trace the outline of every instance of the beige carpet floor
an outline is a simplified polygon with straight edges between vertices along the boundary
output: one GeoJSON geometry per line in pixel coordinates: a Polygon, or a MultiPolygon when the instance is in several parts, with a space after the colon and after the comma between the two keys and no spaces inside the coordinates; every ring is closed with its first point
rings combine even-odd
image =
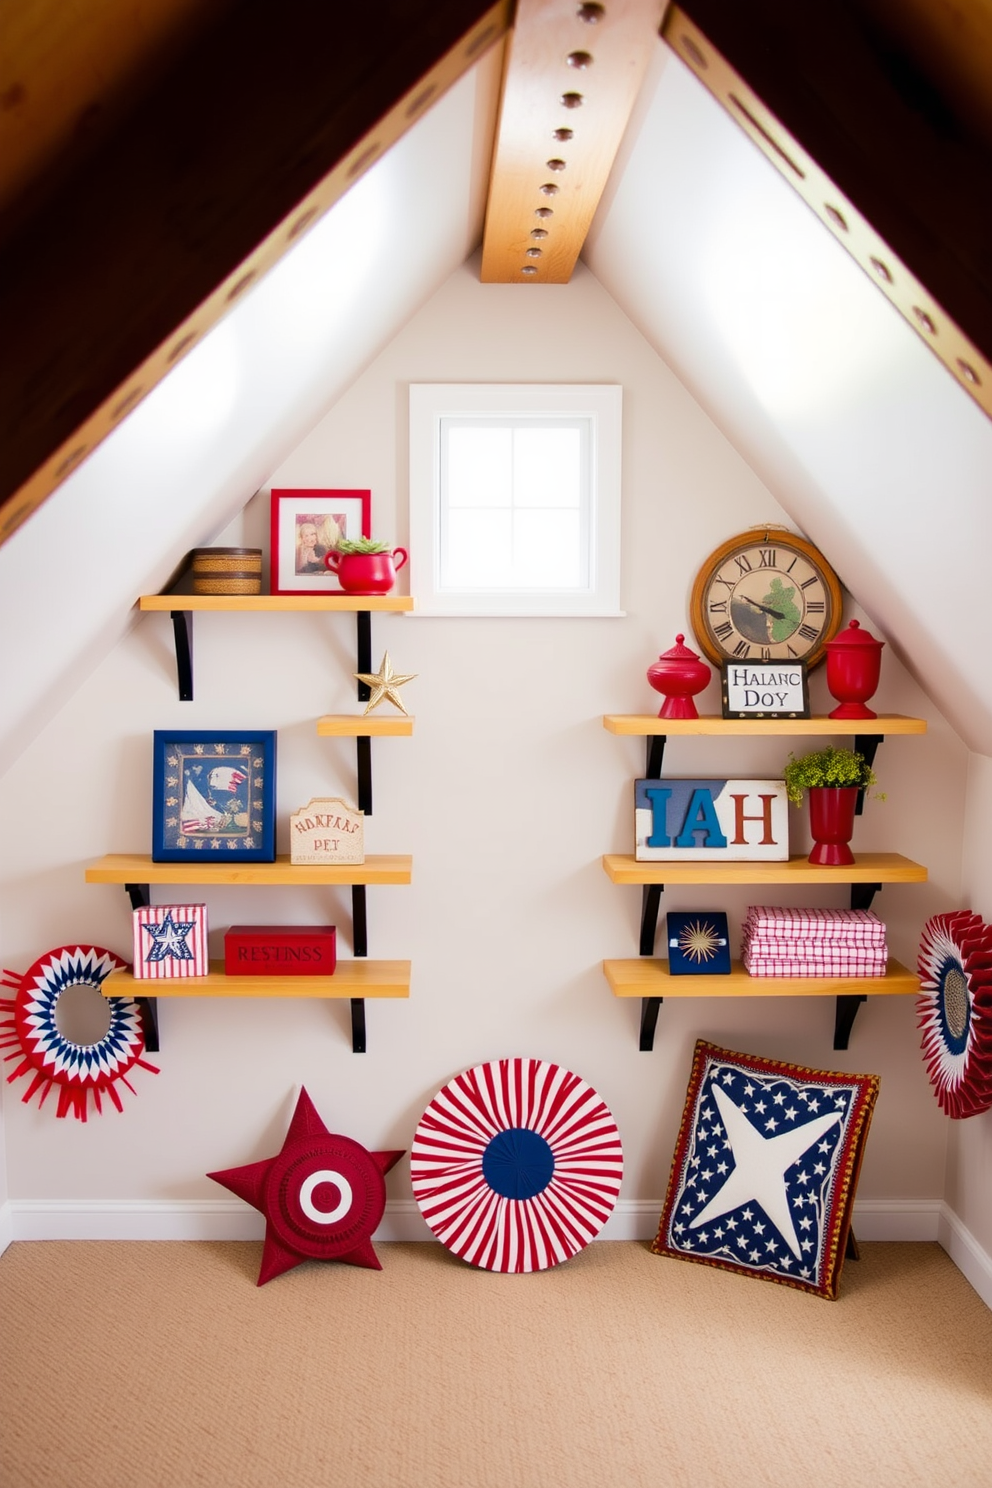
{"type": "Polygon", "coordinates": [[[861,1261],[846,1263],[838,1302],[650,1254],[644,1243],[596,1243],[558,1270],[515,1278],[470,1269],[435,1244],[379,1245],[382,1272],[309,1262],[258,1290],[259,1245],[243,1243],[22,1243],[0,1257],[0,1480],[5,1488],[536,1488],[913,1488],[987,1488],[992,1481],[992,1315],[937,1245],[863,1244],[861,1261]]]}

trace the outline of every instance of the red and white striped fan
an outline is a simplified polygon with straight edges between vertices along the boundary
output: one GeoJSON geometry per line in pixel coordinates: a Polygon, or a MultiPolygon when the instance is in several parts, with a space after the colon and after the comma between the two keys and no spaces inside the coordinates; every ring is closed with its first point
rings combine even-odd
{"type": "Polygon", "coordinates": [[[622,1179],[623,1161],[620,1133],[602,1097],[577,1075],[546,1061],[516,1058],[479,1065],[459,1075],[436,1094],[418,1124],[411,1150],[411,1176],[414,1195],[427,1223],[438,1240],[461,1259],[482,1269],[519,1273],[547,1269],[575,1255],[597,1236],[615,1207],[622,1179]]]}

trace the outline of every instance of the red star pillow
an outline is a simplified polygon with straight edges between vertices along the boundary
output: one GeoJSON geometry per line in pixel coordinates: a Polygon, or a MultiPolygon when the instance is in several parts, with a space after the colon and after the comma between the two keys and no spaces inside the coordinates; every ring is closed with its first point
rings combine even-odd
{"type": "Polygon", "coordinates": [[[309,1259],[335,1260],[372,1269],[382,1269],[370,1239],[382,1217],[386,1200],[384,1174],[400,1159],[403,1150],[371,1152],[350,1138],[327,1131],[305,1089],[301,1091],[282,1150],[273,1158],[207,1175],[265,1214],[266,1230],[258,1286],[309,1259]]]}
{"type": "Polygon", "coordinates": [[[707,1264],[795,1287],[835,1300],[850,1226],[851,1210],[867,1133],[879,1086],[878,1076],[828,1072],[732,1052],[699,1040],[696,1045],[684,1111],[654,1253],[707,1264]]]}

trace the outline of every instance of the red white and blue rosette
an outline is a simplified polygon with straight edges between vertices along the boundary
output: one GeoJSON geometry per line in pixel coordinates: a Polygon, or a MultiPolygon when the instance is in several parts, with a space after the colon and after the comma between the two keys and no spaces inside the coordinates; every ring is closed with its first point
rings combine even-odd
{"type": "Polygon", "coordinates": [[[958,911],[931,916],[923,929],[918,961],[921,988],[916,1004],[924,1057],[937,1100],[949,1117],[960,1118],[976,1115],[992,1107],[992,928],[970,911],[958,911]]]}
{"type": "Polygon", "coordinates": [[[105,977],[112,971],[126,968],[126,962],[109,950],[91,945],[60,946],[38,959],[23,976],[5,970],[0,985],[17,989],[14,999],[0,999],[0,1049],[11,1048],[15,1052],[4,1055],[4,1061],[20,1061],[7,1077],[9,1083],[26,1074],[34,1077],[21,1099],[26,1103],[38,1092],[40,1108],[54,1086],[58,1088],[57,1116],[63,1118],[70,1112],[85,1123],[90,1095],[99,1114],[102,1110],[102,1096],[106,1093],[119,1112],[124,1109],[116,1085],[118,1081],[135,1093],[127,1075],[135,1066],[157,1073],[157,1067],[145,1061],[142,1027],[137,1004],[131,998],[108,998],[109,1025],[105,1034],[93,1044],[77,1044],[60,1032],[56,1019],[57,1002],[67,989],[81,985],[99,990],[105,977]]]}
{"type": "Polygon", "coordinates": [[[431,1231],[445,1247],[468,1263],[490,1271],[520,1273],[547,1269],[575,1255],[599,1234],[617,1203],[624,1161],[620,1135],[610,1111],[596,1091],[574,1073],[542,1060],[516,1058],[484,1063],[466,1071],[444,1086],[429,1104],[415,1132],[411,1150],[411,1178],[415,1198],[431,1231]]]}

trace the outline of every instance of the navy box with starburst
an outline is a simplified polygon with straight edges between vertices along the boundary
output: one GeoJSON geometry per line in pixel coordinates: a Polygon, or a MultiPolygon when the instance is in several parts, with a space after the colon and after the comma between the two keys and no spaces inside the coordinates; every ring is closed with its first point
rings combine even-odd
{"type": "Polygon", "coordinates": [[[672,975],[707,975],[730,974],[731,964],[727,913],[704,911],[685,912],[671,912],[667,914],[667,929],[669,970],[672,975]]]}

